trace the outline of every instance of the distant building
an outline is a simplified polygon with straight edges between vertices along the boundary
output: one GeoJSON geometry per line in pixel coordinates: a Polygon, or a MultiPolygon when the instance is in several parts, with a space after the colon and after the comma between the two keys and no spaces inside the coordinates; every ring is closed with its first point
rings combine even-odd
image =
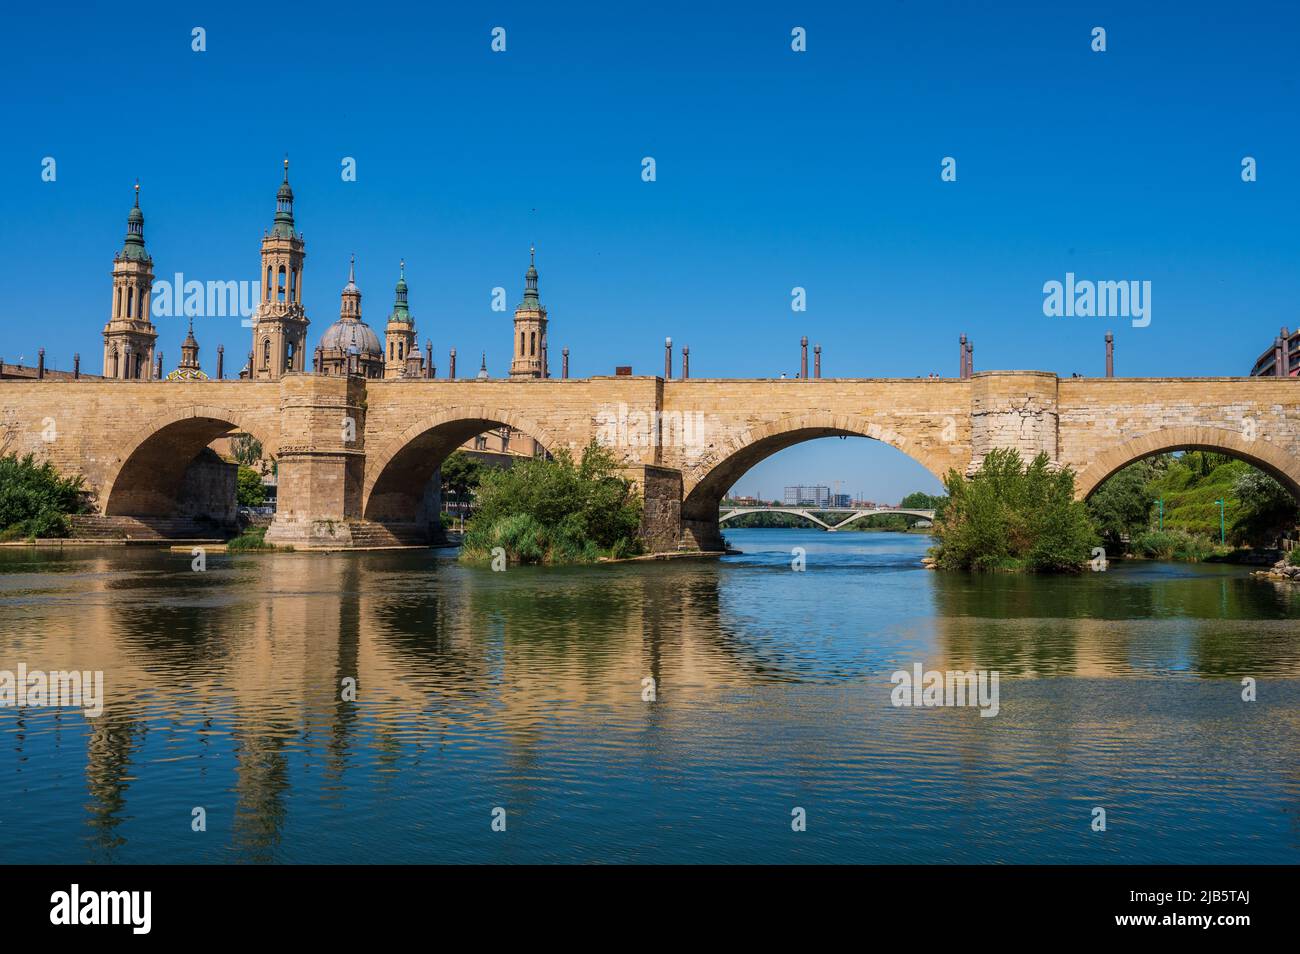
{"type": "Polygon", "coordinates": [[[1284,326],[1271,346],[1258,359],[1250,372],[1251,376],[1300,376],[1300,329],[1292,333],[1284,326]]]}
{"type": "Polygon", "coordinates": [[[766,502],[754,496],[732,496],[724,500],[724,504],[741,507],[750,507],[765,506],[766,502]]]}
{"type": "Polygon", "coordinates": [[[832,495],[832,506],[837,507],[850,508],[852,505],[852,499],[850,494],[841,494],[832,495]]]}
{"type": "Polygon", "coordinates": [[[827,486],[785,486],[784,503],[789,506],[831,506],[831,489],[827,486]]]}

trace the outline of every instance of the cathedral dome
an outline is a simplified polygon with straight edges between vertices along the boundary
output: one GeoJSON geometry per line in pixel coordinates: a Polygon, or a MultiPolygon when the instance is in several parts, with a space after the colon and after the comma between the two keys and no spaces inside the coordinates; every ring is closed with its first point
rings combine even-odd
{"type": "Polygon", "coordinates": [[[357,353],[383,357],[383,348],[375,332],[363,321],[341,318],[329,326],[324,333],[320,342],[320,347],[327,350],[333,349],[349,353],[355,348],[357,353]]]}

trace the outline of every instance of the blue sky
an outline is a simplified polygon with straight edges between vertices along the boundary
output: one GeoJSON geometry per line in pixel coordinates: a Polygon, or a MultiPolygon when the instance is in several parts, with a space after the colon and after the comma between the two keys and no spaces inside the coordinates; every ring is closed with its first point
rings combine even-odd
{"type": "MultiPolygon", "coordinates": [[[[138,176],[149,248],[159,277],[256,280],[260,234],[270,225],[283,154],[290,154],[298,226],[307,236],[305,298],[314,340],[335,317],[353,252],[367,320],[382,326],[403,256],[421,341],[431,338],[440,370],[454,345],[465,371],[485,349],[490,371],[504,373],[510,353],[509,315],[489,310],[493,286],[519,299],[529,244],[535,241],[552,348],[570,347],[573,374],[661,371],[663,337],[690,345],[694,376],[772,376],[796,371],[800,335],[822,344],[827,376],[955,374],[957,334],[971,334],[977,366],[1100,374],[1104,330],[1116,331],[1119,374],[1244,374],[1282,325],[1296,326],[1300,13],[1294,4],[926,4],[906,1],[866,4],[750,3],[711,10],[700,4],[420,6],[135,3],[80,12],[27,5],[6,13],[5,145],[0,155],[4,288],[0,357],[13,362],[43,346],[53,367],[69,368],[74,350],[96,372],[110,299],[109,272],[138,176]],[[1152,324],[1141,329],[1117,319],[1044,317],[1042,284],[1070,271],[1082,278],[1152,281],[1152,324]],[[1241,182],[1242,157],[1258,160],[1258,182],[1241,182]],[[790,50],[792,27],[807,28],[807,53],[790,50]],[[507,52],[490,52],[492,27],[506,28],[507,52]],[[942,157],[957,159],[957,182],[940,181],[942,157]],[[790,310],[792,287],[807,288],[807,312],[790,310]],[[1090,50],[1092,27],[1107,29],[1107,52],[1090,50]],[[642,157],[656,158],[657,182],[641,181],[642,157]],[[357,159],[357,182],[341,180],[342,157],[357,159]],[[191,51],[192,27],[206,29],[207,52],[191,51]],[[45,156],[57,160],[57,181],[40,179],[45,156]]],[[[788,450],[753,470],[736,488],[776,496],[784,483],[835,482],[883,500],[937,484],[901,453],[865,440],[827,440],[788,450]]],[[[231,358],[247,351],[249,332],[233,317],[195,322],[209,371],[219,342],[231,358]]],[[[169,369],[179,355],[182,321],[159,319],[169,369]]]]}

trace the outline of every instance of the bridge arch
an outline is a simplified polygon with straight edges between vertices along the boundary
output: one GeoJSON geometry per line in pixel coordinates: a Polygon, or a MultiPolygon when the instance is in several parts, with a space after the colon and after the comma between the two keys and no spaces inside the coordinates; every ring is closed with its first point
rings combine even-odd
{"type": "Polygon", "coordinates": [[[468,440],[493,428],[510,427],[533,438],[550,454],[559,446],[554,438],[535,421],[516,412],[497,407],[475,406],[458,406],[428,415],[411,424],[373,455],[368,454],[362,496],[362,514],[365,519],[380,522],[410,522],[419,520],[426,501],[426,493],[434,474],[450,454],[468,440]]]}
{"type": "Polygon", "coordinates": [[[1079,471],[1076,480],[1076,497],[1081,500],[1089,497],[1111,476],[1124,467],[1138,460],[1161,453],[1180,450],[1198,450],[1225,454],[1242,460],[1273,476],[1300,503],[1300,460],[1259,436],[1250,441],[1243,433],[1216,427],[1187,426],[1160,429],[1127,441],[1100,454],[1079,471]]]}
{"type": "Polygon", "coordinates": [[[110,516],[171,516],[180,509],[186,471],[198,455],[214,440],[236,431],[244,431],[261,443],[265,456],[274,457],[277,451],[275,435],[264,431],[238,411],[218,406],[191,405],[170,412],[147,423],[121,454],[120,463],[105,482],[101,497],[101,513],[110,516]]]}
{"type": "Polygon", "coordinates": [[[730,439],[707,461],[689,469],[684,476],[682,512],[683,541],[710,550],[720,548],[721,542],[718,526],[718,510],[724,495],[748,470],[779,451],[806,441],[833,436],[858,436],[871,438],[898,449],[919,463],[941,482],[949,467],[963,468],[966,462],[941,452],[932,443],[912,442],[907,434],[860,415],[836,415],[822,410],[787,417],[754,427],[730,439]]]}

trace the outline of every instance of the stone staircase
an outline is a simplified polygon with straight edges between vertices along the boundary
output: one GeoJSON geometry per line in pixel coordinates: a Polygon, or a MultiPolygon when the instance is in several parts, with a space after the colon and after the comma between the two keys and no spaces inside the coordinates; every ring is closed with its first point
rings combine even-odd
{"type": "Polygon", "coordinates": [[[77,539],[156,542],[183,540],[217,541],[226,539],[230,534],[208,522],[189,517],[158,517],[106,516],[94,514],[81,514],[69,516],[70,537],[77,539]]]}
{"type": "Polygon", "coordinates": [[[350,521],[348,525],[353,547],[396,547],[429,546],[428,534],[424,528],[415,524],[382,524],[369,521],[350,521]]]}

